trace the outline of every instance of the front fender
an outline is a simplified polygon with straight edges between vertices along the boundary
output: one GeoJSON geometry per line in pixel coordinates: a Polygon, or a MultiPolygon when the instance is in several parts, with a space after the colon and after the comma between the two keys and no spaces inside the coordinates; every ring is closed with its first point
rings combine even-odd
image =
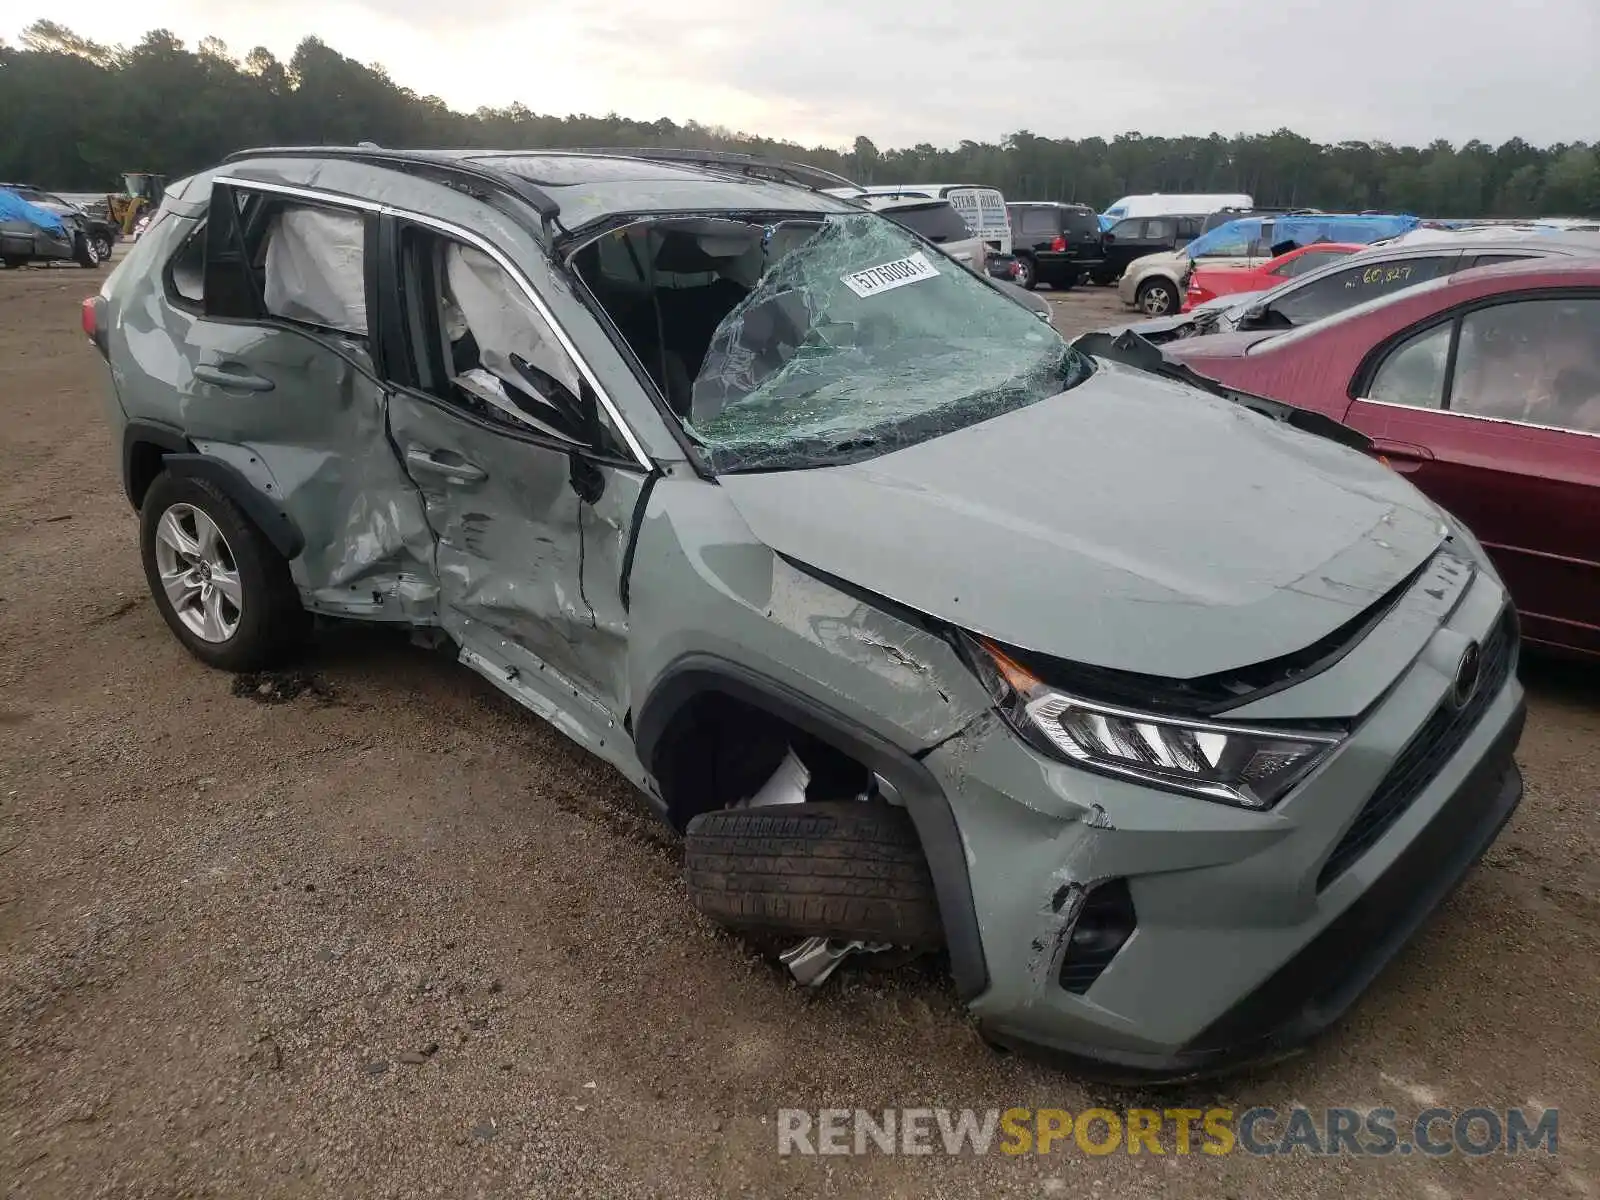
{"type": "Polygon", "coordinates": [[[677,713],[706,693],[719,693],[768,713],[846,753],[879,776],[904,803],[916,829],[933,880],[957,992],[966,1001],[987,989],[988,976],[970,882],[965,847],[950,805],[932,774],[920,761],[846,717],[797,690],[728,659],[708,654],[688,654],[674,661],[661,674],[635,714],[634,735],[639,759],[653,775],[657,773],[663,738],[677,713]]]}

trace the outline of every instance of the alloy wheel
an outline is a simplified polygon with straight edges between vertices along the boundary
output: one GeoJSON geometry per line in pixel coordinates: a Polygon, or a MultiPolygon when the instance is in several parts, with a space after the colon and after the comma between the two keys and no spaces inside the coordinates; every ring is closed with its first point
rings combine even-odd
{"type": "Polygon", "coordinates": [[[1166,314],[1172,306],[1172,295],[1169,289],[1163,284],[1155,284],[1146,287],[1143,292],[1141,308],[1147,315],[1158,316],[1166,314]]]}
{"type": "Polygon", "coordinates": [[[193,505],[181,503],[170,506],[162,515],[157,525],[154,550],[163,589],[177,616],[190,631],[206,642],[219,643],[229,640],[237,632],[243,610],[242,583],[236,561],[223,533],[206,513],[193,505]]]}

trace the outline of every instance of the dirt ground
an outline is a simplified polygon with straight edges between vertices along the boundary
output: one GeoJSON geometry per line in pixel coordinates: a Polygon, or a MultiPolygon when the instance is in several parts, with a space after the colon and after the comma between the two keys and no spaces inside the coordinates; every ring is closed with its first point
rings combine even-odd
{"type": "MultiPolygon", "coordinates": [[[[701,920],[684,899],[675,842],[638,812],[625,784],[463,669],[392,636],[355,631],[321,637],[299,678],[241,685],[187,657],[156,615],[138,567],[136,520],[121,492],[100,405],[105,370],[78,331],[78,303],[100,280],[83,270],[0,271],[0,1191],[9,1196],[1004,1196],[1312,1198],[1600,1195],[1597,797],[1600,673],[1531,664],[1525,804],[1485,861],[1337,1030],[1293,1062],[1157,1102],[1286,1107],[1559,1106],[1559,1153],[1437,1160],[1088,1155],[779,1158],[775,1132],[778,1107],[1067,1107],[1140,1102],[984,1047],[936,967],[847,976],[812,996],[701,920]]],[[[1059,321],[1076,332],[1120,315],[1113,292],[1093,289],[1055,298],[1059,321]]]]}

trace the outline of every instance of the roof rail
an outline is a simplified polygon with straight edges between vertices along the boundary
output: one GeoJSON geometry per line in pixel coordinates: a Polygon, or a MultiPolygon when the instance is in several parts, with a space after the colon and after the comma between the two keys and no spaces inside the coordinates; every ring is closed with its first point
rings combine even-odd
{"type": "Polygon", "coordinates": [[[259,147],[235,152],[222,159],[225,164],[257,157],[336,158],[401,169],[422,167],[492,185],[517,196],[531,205],[545,222],[555,222],[560,214],[560,204],[535,183],[510,172],[498,170],[457,156],[450,152],[389,150],[362,145],[354,147],[298,146],[259,147]]]}
{"type": "Polygon", "coordinates": [[[596,147],[570,150],[565,153],[634,158],[712,167],[746,175],[819,190],[832,187],[862,190],[856,182],[827,170],[800,163],[741,152],[671,148],[596,147]]]}

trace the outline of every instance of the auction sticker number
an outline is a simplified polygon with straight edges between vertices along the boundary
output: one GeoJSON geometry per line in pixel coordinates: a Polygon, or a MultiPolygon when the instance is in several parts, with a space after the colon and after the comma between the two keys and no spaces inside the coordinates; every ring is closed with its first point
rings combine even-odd
{"type": "Polygon", "coordinates": [[[1413,269],[1407,264],[1384,266],[1372,266],[1363,271],[1358,278],[1353,278],[1347,282],[1346,287],[1373,286],[1408,281],[1413,269]]]}
{"type": "Polygon", "coordinates": [[[865,298],[900,287],[938,277],[939,273],[921,251],[906,258],[885,263],[842,276],[840,280],[858,296],[865,298]]]}

